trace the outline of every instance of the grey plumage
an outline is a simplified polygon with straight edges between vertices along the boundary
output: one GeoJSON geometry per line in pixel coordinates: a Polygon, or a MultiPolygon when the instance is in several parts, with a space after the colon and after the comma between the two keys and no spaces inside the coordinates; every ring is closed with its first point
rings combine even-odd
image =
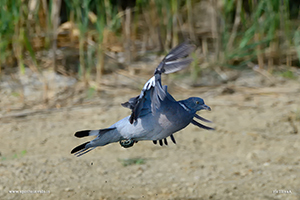
{"type": "Polygon", "coordinates": [[[75,137],[82,137],[94,135],[98,136],[94,140],[85,143],[74,148],[71,152],[78,156],[80,156],[92,150],[98,146],[104,146],[110,143],[119,142],[122,146],[127,148],[132,146],[137,142],[143,140],[152,140],[155,145],[158,140],[161,147],[163,144],[168,145],[166,138],[170,136],[172,142],[176,144],[173,134],[178,131],[184,128],[191,123],[201,128],[208,130],[212,130],[214,129],[201,124],[193,119],[194,117],[205,122],[211,122],[196,114],[196,112],[203,109],[210,110],[210,107],[204,104],[203,99],[196,97],[191,97],[185,100],[177,101],[168,93],[167,86],[161,86],[161,73],[169,74],[186,68],[192,61],[192,59],[187,57],[196,47],[188,42],[185,42],[172,49],[169,54],[165,57],[156,69],[153,76],[144,86],[139,96],[137,96],[130,99],[121,105],[131,110],[131,115],[124,118],[114,124],[108,128],[97,130],[87,130],[76,132],[75,137]]]}

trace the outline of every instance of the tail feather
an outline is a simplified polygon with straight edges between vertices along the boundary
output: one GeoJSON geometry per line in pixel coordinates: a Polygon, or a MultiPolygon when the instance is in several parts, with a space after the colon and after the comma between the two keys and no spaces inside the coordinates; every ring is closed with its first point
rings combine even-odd
{"type": "Polygon", "coordinates": [[[97,130],[87,130],[79,131],[75,133],[75,136],[81,138],[81,137],[92,136],[97,136],[94,140],[84,143],[74,148],[71,152],[71,154],[73,154],[78,157],[83,155],[94,149],[98,146],[103,146],[108,144],[112,142],[117,142],[115,141],[119,139],[114,135],[119,133],[112,132],[112,134],[104,134],[112,130],[116,129],[116,127],[111,127],[113,128],[109,128],[97,130]]]}
{"type": "Polygon", "coordinates": [[[99,134],[103,134],[111,130],[115,129],[115,127],[113,128],[109,128],[97,130],[85,130],[76,132],[74,135],[75,136],[79,138],[85,137],[88,136],[95,136],[99,134]]]}
{"type": "Polygon", "coordinates": [[[79,157],[87,153],[96,148],[97,147],[94,147],[90,148],[84,149],[74,154],[76,157],[79,157]]]}
{"type": "Polygon", "coordinates": [[[86,145],[90,142],[85,142],[87,143],[84,143],[74,148],[71,152],[71,154],[75,153],[82,150],[86,148],[86,145]]]}
{"type": "Polygon", "coordinates": [[[71,152],[71,154],[73,154],[78,157],[83,155],[96,148],[97,147],[90,147],[90,145],[87,145],[91,142],[88,142],[84,143],[74,148],[71,152]]]}
{"type": "Polygon", "coordinates": [[[79,131],[74,134],[74,136],[78,137],[79,138],[85,137],[90,135],[90,131],[92,130],[82,130],[84,131],[79,131]]]}

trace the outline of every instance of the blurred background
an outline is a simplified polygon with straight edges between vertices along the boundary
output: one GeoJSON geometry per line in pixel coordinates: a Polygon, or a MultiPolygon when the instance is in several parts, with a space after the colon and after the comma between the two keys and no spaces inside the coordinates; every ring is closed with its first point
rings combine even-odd
{"type": "Polygon", "coordinates": [[[165,199],[300,199],[300,159],[299,155],[300,143],[298,134],[300,118],[300,88],[299,84],[300,66],[300,1],[293,0],[119,0],[0,0],[0,134],[2,139],[0,143],[0,195],[1,199],[165,199]],[[172,48],[189,38],[199,47],[192,55],[194,61],[188,69],[163,77],[163,82],[168,85],[170,93],[178,100],[200,95],[213,111],[202,115],[214,121],[216,132],[210,132],[191,127],[175,135],[178,141],[177,146],[163,147],[154,146],[151,142],[142,142],[129,149],[123,149],[117,145],[100,148],[79,159],[69,156],[70,149],[84,141],[73,138],[73,133],[81,129],[92,129],[105,128],[129,114],[129,110],[123,109],[120,104],[137,95],[163,57],[172,48]],[[45,190],[46,194],[10,194],[14,191],[45,190]]]}

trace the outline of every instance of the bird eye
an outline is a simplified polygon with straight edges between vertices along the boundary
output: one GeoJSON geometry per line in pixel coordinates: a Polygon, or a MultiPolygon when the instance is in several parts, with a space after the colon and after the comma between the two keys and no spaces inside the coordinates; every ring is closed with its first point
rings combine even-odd
{"type": "Polygon", "coordinates": [[[196,104],[199,104],[199,101],[196,101],[196,104]]]}

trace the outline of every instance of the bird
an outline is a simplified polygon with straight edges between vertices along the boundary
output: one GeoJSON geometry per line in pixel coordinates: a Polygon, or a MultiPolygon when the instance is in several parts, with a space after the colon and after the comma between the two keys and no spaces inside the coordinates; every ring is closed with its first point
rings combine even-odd
{"type": "Polygon", "coordinates": [[[180,44],[170,51],[163,59],[155,70],[154,75],[147,81],[139,95],[130,99],[126,102],[121,104],[122,106],[131,110],[131,114],[107,128],[95,130],[84,130],[76,132],[73,136],[80,138],[88,136],[96,136],[96,138],[88,142],[86,142],[74,148],[71,153],[78,157],[87,153],[99,146],[104,146],[113,143],[119,142],[122,147],[127,148],[131,147],[139,141],[148,140],[152,141],[155,145],[158,141],[161,146],[168,145],[167,137],[170,137],[172,142],[176,145],[176,142],[173,134],[183,129],[190,124],[194,125],[207,130],[213,130],[215,129],[202,124],[195,120],[195,118],[205,122],[212,122],[196,114],[199,110],[206,110],[211,111],[211,108],[205,104],[203,99],[199,97],[191,97],[184,100],[176,101],[168,91],[166,85],[162,86],[161,81],[161,75],[173,73],[188,67],[193,60],[193,59],[188,56],[194,51],[196,46],[189,41],[180,44]]]}

